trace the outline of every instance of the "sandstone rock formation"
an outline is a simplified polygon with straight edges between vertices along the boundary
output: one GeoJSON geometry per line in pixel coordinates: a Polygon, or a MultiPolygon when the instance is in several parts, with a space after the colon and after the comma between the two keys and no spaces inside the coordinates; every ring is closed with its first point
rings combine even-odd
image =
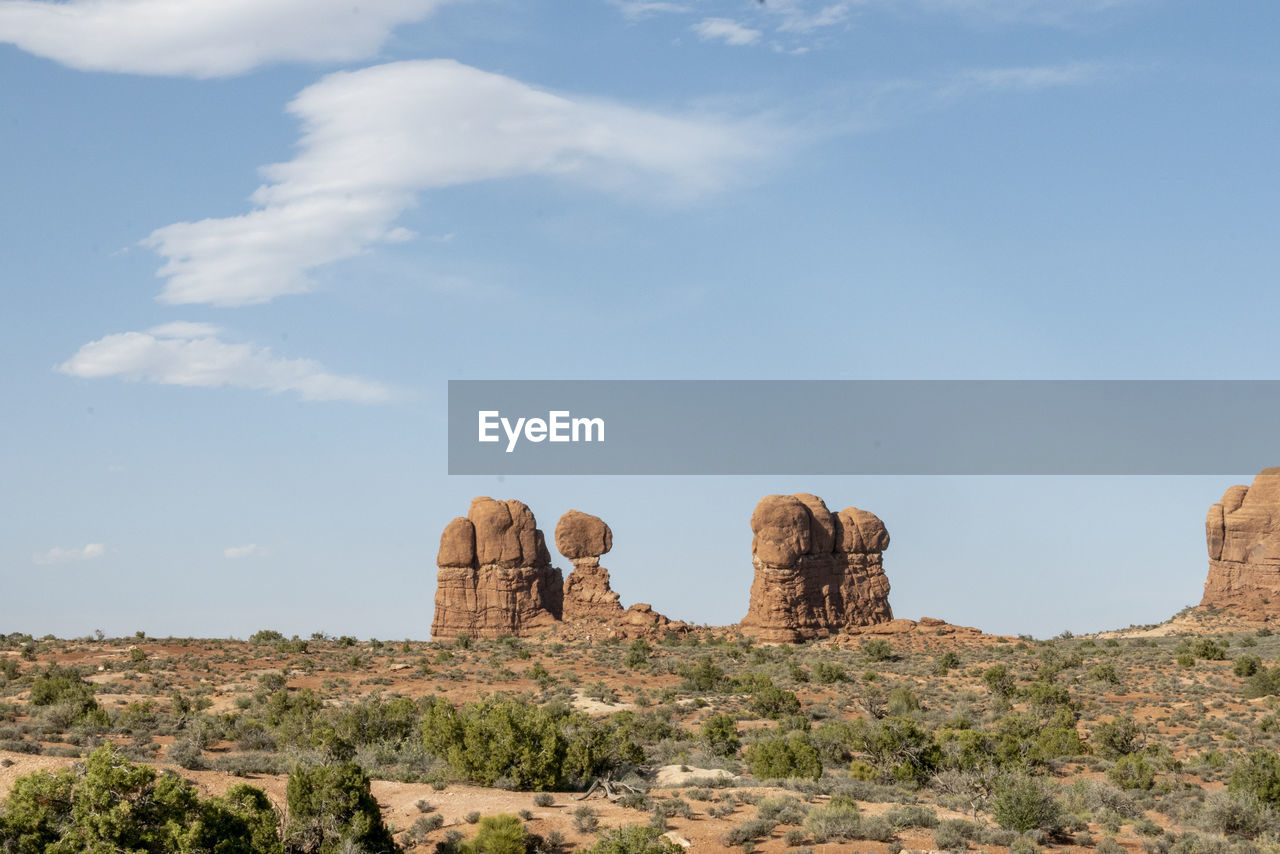
{"type": "Polygon", "coordinates": [[[882,521],[872,513],[851,507],[832,515],[821,498],[808,494],[767,496],[758,503],[750,522],[753,534],[752,551],[755,575],[751,590],[749,611],[740,624],[743,631],[765,641],[790,642],[823,637],[856,627],[881,623],[894,619],[888,601],[889,584],[882,567],[882,554],[890,540],[882,521]]]}
{"type": "Polygon", "coordinates": [[[560,569],[553,566],[543,536],[529,507],[516,500],[473,499],[467,516],[454,519],[443,531],[437,558],[438,578],[431,635],[435,639],[451,639],[463,634],[481,638],[528,635],[549,630],[557,635],[593,637],[635,637],[669,631],[685,632],[690,628],[685,623],[672,621],[643,603],[622,608],[618,594],[611,589],[609,571],[599,565],[599,558],[613,547],[610,527],[596,516],[572,510],[559,519],[555,532],[557,547],[575,566],[566,583],[560,569]]]}
{"type": "Polygon", "coordinates": [[[538,530],[532,510],[517,500],[498,501],[484,496],[472,501],[467,517],[454,518],[442,533],[437,560],[439,569],[431,636],[436,639],[450,639],[462,634],[483,638],[504,635],[519,635],[554,626],[562,615],[563,583],[561,572],[552,565],[542,531],[538,530]]]}
{"type": "Polygon", "coordinates": [[[1210,565],[1201,606],[1225,608],[1244,617],[1265,620],[1280,616],[1280,468],[1268,468],[1259,473],[1249,487],[1241,485],[1229,487],[1220,502],[1210,508],[1205,522],[1210,565]]]}
{"type": "Polygon", "coordinates": [[[574,567],[566,582],[562,618],[566,620],[589,619],[617,620],[623,613],[619,595],[611,589],[609,571],[598,564],[600,557],[612,548],[612,533],[608,525],[598,517],[571,509],[560,518],[555,530],[556,546],[559,551],[572,562],[574,567]]]}

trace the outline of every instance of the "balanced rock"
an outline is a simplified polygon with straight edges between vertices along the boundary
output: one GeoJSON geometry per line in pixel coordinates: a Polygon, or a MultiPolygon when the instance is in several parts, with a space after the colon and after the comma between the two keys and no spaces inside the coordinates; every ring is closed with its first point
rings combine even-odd
{"type": "Polygon", "coordinates": [[[450,639],[462,634],[478,637],[517,636],[552,627],[560,620],[563,604],[563,580],[560,570],[552,566],[542,531],[538,530],[532,510],[517,500],[499,501],[483,496],[472,501],[467,517],[456,517],[443,531],[437,558],[438,578],[431,635],[435,639],[450,639]]]}
{"type": "Polygon", "coordinates": [[[852,628],[886,622],[893,619],[888,600],[889,584],[882,567],[882,553],[889,545],[889,536],[882,521],[870,512],[851,507],[833,515],[819,497],[805,493],[793,495],[770,495],[760,501],[751,517],[753,565],[755,569],[748,612],[741,622],[742,629],[765,641],[792,642],[827,636],[852,628]]]}
{"type": "Polygon", "coordinates": [[[1259,473],[1251,486],[1233,485],[1225,493],[1220,503],[1212,505],[1206,518],[1206,534],[1209,557],[1209,568],[1201,606],[1223,608],[1244,617],[1265,620],[1280,615],[1280,468],[1268,468],[1259,473]]]}
{"type": "Polygon", "coordinates": [[[555,531],[557,549],[573,563],[573,569],[566,580],[562,616],[564,620],[596,619],[617,620],[624,614],[619,595],[611,589],[609,570],[599,565],[599,558],[612,548],[612,533],[608,525],[598,517],[575,510],[569,510],[558,521],[555,531]]]}

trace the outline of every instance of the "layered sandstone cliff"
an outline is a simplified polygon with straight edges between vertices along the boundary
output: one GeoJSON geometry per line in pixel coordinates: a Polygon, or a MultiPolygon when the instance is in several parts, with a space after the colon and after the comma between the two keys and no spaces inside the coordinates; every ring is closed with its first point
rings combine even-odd
{"type": "Polygon", "coordinates": [[[751,518],[753,565],[755,569],[748,612],[741,622],[742,630],[765,641],[792,642],[833,635],[847,629],[886,622],[894,618],[888,602],[889,583],[882,566],[882,553],[889,545],[889,535],[880,519],[871,513],[851,506],[833,515],[819,497],[805,493],[793,495],[771,495],[761,500],[751,518]]]}
{"type": "Polygon", "coordinates": [[[1206,521],[1206,534],[1209,556],[1209,568],[1201,606],[1223,608],[1244,617],[1265,620],[1280,616],[1280,468],[1268,468],[1259,473],[1250,486],[1234,485],[1225,492],[1221,501],[1210,508],[1206,521]]]}

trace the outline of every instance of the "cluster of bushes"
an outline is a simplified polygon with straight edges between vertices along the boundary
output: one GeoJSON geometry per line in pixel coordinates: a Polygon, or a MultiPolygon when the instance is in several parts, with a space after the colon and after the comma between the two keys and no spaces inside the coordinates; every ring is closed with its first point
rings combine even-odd
{"type": "Polygon", "coordinates": [[[400,850],[383,821],[368,778],[358,766],[350,762],[299,768],[291,775],[287,786],[288,824],[282,826],[281,816],[260,789],[242,784],[231,787],[222,797],[202,798],[192,784],[171,771],[159,774],[152,767],[132,763],[109,743],[91,752],[80,771],[37,772],[18,778],[0,806],[0,850],[14,854],[76,854],[115,851],[151,854],[328,854],[358,849],[373,854],[389,854],[400,850]]]}
{"type": "Polygon", "coordinates": [[[670,725],[657,714],[637,715],[627,711],[599,720],[559,705],[539,706],[499,697],[492,697],[458,706],[442,698],[429,699],[421,725],[423,743],[428,751],[446,761],[457,776],[478,784],[524,790],[545,790],[587,782],[625,764],[644,761],[643,742],[671,734],[670,725]]]}

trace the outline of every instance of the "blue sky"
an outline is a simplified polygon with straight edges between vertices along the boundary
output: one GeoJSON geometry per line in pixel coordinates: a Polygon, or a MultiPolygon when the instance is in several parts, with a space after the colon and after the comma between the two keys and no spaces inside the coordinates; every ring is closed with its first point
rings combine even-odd
{"type": "Polygon", "coordinates": [[[772,379],[1027,378],[1274,379],[1280,70],[1273,47],[1280,11],[1273,3],[1204,4],[1155,0],[784,0],[560,3],[489,0],[254,0],[6,0],[0,4],[0,244],[5,311],[0,314],[0,631],[245,635],[257,629],[423,638],[430,623],[438,532],[478,494],[526,500],[546,530],[571,506],[606,518],[616,534],[608,565],[625,602],[646,601],[674,617],[721,625],[744,615],[751,576],[749,516],[760,495],[804,490],[879,513],[894,539],[885,559],[896,613],[1040,635],[1156,621],[1199,599],[1204,575],[1203,512],[1248,471],[1198,478],[452,478],[446,475],[445,396],[447,379],[640,378],[772,379]]]}

